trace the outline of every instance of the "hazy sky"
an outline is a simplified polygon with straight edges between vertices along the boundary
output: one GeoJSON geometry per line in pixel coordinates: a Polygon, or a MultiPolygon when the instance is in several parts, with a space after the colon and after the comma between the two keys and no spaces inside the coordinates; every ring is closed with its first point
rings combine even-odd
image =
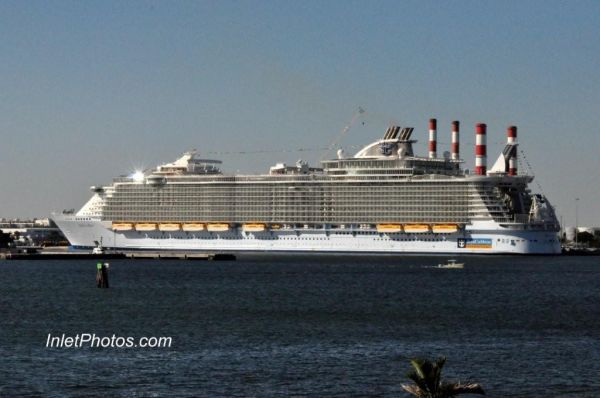
{"type": "Polygon", "coordinates": [[[109,183],[114,176],[175,159],[182,152],[195,147],[203,156],[222,158],[224,172],[261,172],[280,160],[292,164],[300,157],[314,163],[322,157],[322,151],[284,152],[300,148],[318,148],[329,145],[349,122],[360,105],[367,111],[342,142],[347,152],[382,136],[390,122],[415,127],[416,153],[425,154],[428,118],[438,117],[439,153],[449,149],[450,121],[461,120],[462,155],[469,170],[473,168],[474,125],[478,122],[488,123],[488,166],[494,162],[505,141],[505,129],[510,123],[519,126],[519,141],[541,187],[567,224],[574,224],[575,200],[578,196],[580,225],[600,225],[600,108],[600,1],[302,1],[111,2],[107,1],[0,1],[0,217],[47,217],[52,210],[81,207],[90,195],[89,185],[109,183]],[[265,153],[239,154],[243,151],[273,151],[265,153]]]}

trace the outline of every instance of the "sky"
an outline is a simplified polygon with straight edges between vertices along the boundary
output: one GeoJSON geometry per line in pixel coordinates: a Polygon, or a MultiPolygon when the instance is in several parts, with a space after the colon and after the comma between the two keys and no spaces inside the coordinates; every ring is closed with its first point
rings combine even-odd
{"type": "Polygon", "coordinates": [[[349,153],[381,137],[390,124],[415,127],[416,153],[426,155],[428,118],[438,118],[438,153],[449,150],[451,121],[461,121],[461,153],[467,169],[474,169],[473,146],[476,122],[488,124],[488,167],[492,165],[505,144],[507,125],[518,125],[519,143],[536,177],[531,189],[545,193],[566,225],[574,225],[577,201],[579,225],[600,226],[600,107],[600,2],[596,1],[220,1],[5,1],[0,3],[0,218],[48,217],[51,211],[81,207],[90,196],[89,186],[110,183],[113,177],[176,159],[183,152],[196,148],[202,157],[222,159],[224,173],[262,173],[277,162],[295,163],[301,157],[312,164],[335,154],[321,151],[337,139],[346,126],[350,127],[339,143],[349,153]],[[367,112],[355,118],[360,106],[367,112]]]}

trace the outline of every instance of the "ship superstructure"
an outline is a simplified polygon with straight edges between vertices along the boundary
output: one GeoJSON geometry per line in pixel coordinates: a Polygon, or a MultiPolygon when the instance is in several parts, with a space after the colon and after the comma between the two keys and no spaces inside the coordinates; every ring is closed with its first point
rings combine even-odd
{"type": "Polygon", "coordinates": [[[340,149],[336,159],[325,160],[317,169],[300,160],[293,167],[279,162],[263,175],[225,175],[219,169],[221,161],[197,158],[195,151],[187,153],[174,162],[126,177],[116,177],[110,185],[92,187],[93,196],[77,214],[54,214],[54,219],[74,247],[92,247],[100,240],[105,247],[127,249],[237,251],[370,252],[384,253],[407,252],[447,253],[557,253],[561,250],[557,235],[559,227],[553,208],[545,197],[531,193],[528,187],[534,176],[517,173],[516,126],[508,127],[507,143],[494,166],[488,172],[485,140],[486,124],[476,125],[476,166],[474,175],[463,169],[459,153],[459,122],[452,122],[451,151],[437,157],[437,121],[431,118],[429,125],[428,156],[420,157],[413,153],[413,128],[390,126],[382,137],[347,158],[340,149]]]}

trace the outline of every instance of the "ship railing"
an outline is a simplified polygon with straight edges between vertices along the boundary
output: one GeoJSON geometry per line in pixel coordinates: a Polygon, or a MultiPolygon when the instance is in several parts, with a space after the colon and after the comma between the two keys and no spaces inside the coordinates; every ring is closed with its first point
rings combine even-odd
{"type": "MultiPolygon", "coordinates": [[[[283,183],[313,183],[317,182],[334,183],[340,180],[349,181],[366,181],[373,182],[378,181],[411,180],[441,180],[450,179],[454,181],[459,176],[455,175],[429,175],[407,174],[358,174],[354,175],[342,174],[332,174],[328,175],[312,174],[307,175],[291,175],[271,176],[267,175],[251,176],[226,176],[210,177],[209,175],[199,176],[190,176],[186,175],[178,176],[177,181],[182,184],[191,183],[257,183],[272,183],[276,182],[283,183]]],[[[134,181],[131,177],[114,177],[112,183],[130,183],[134,181]]]]}
{"type": "Polygon", "coordinates": [[[528,214],[515,214],[514,217],[514,222],[519,223],[526,223],[530,222],[530,219],[528,214]]]}
{"type": "Polygon", "coordinates": [[[515,214],[511,216],[498,217],[494,217],[495,221],[502,223],[526,224],[530,223],[529,216],[528,214],[515,214]]]}
{"type": "Polygon", "coordinates": [[[543,227],[550,230],[556,229],[558,225],[555,220],[532,220],[529,214],[516,214],[511,217],[501,217],[494,219],[498,222],[504,224],[523,224],[530,225],[538,227],[543,227]]]}

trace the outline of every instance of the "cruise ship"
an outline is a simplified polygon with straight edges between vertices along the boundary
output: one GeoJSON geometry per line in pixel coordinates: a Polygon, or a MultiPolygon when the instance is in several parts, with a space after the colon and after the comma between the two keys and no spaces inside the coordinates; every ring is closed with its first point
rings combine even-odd
{"type": "Polygon", "coordinates": [[[553,208],[545,195],[532,193],[529,186],[534,177],[518,169],[517,127],[508,127],[506,144],[493,166],[488,171],[486,148],[487,125],[480,123],[475,126],[475,171],[466,170],[460,157],[459,121],[452,122],[449,134],[451,150],[437,156],[437,119],[429,119],[428,154],[419,157],[413,153],[413,127],[390,126],[382,137],[365,146],[352,156],[346,156],[340,148],[335,158],[322,161],[319,167],[311,167],[303,160],[291,165],[276,163],[267,173],[255,175],[228,175],[221,171],[221,160],[201,159],[195,151],[186,153],[174,162],[124,177],[114,178],[110,185],[91,187],[93,195],[79,211],[54,213],[52,217],[74,248],[92,248],[101,243],[104,247],[119,250],[148,250],[234,252],[403,253],[490,254],[554,254],[560,252],[559,225],[553,208]]]}

